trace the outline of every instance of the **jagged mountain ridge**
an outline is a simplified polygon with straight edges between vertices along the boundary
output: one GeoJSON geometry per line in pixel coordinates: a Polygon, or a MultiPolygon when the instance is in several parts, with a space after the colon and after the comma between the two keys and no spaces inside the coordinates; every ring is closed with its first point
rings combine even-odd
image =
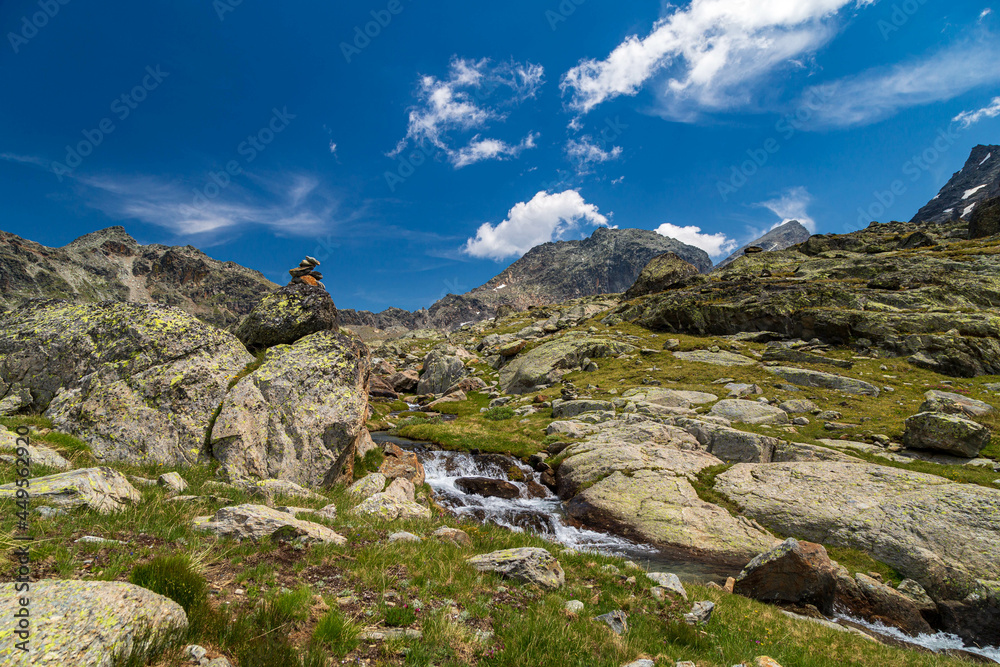
{"type": "Polygon", "coordinates": [[[558,303],[586,296],[623,292],[633,285],[644,267],[652,258],[671,251],[704,273],[712,269],[712,261],[703,250],[649,230],[637,229],[611,229],[601,227],[587,239],[544,243],[533,248],[487,283],[462,295],[447,295],[428,308],[411,313],[395,308],[377,314],[366,311],[339,311],[342,324],[387,329],[399,328],[414,329],[421,328],[452,329],[460,325],[493,317],[501,307],[508,306],[518,310],[558,303]]]}
{"type": "Polygon", "coordinates": [[[724,267],[743,255],[746,249],[754,246],[759,247],[768,252],[773,251],[783,250],[808,240],[811,234],[798,220],[791,220],[771,230],[762,236],[740,248],[728,257],[717,264],[716,269],[724,267]]]}
{"type": "Polygon", "coordinates": [[[262,296],[278,287],[259,272],[234,263],[215,260],[193,246],[141,245],[119,225],[84,235],[61,248],[51,248],[0,230],[0,308],[9,309],[31,299],[59,298],[78,303],[106,301],[161,303],[178,307],[206,322],[224,328],[232,325],[249,312],[262,296]]]}
{"type": "Polygon", "coordinates": [[[954,174],[948,182],[931,201],[919,210],[910,222],[929,222],[938,223],[961,220],[968,220],[976,206],[983,200],[1000,196],[1000,145],[978,145],[972,149],[970,156],[962,169],[954,174]]]}

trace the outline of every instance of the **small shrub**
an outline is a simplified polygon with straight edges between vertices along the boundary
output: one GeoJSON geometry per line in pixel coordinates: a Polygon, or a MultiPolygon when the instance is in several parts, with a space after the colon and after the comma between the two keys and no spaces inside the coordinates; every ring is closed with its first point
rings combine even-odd
{"type": "Polygon", "coordinates": [[[194,570],[188,557],[183,555],[157,557],[147,563],[138,565],[132,571],[129,578],[130,582],[176,601],[187,614],[200,605],[204,604],[207,598],[207,585],[204,577],[194,570]]]}
{"type": "Polygon", "coordinates": [[[390,627],[406,627],[412,625],[416,620],[416,613],[407,605],[402,607],[393,607],[387,608],[385,615],[385,624],[390,627]]]}
{"type": "Polygon", "coordinates": [[[312,637],[314,643],[325,648],[338,657],[342,658],[352,651],[359,643],[357,638],[359,633],[357,626],[338,609],[332,608],[322,617],[315,627],[312,637]]]}
{"type": "Polygon", "coordinates": [[[370,473],[378,471],[382,464],[385,457],[380,447],[376,447],[365,454],[364,457],[356,457],[354,472],[354,476],[355,480],[360,479],[370,473]]]}
{"type": "Polygon", "coordinates": [[[514,408],[507,406],[497,406],[486,410],[483,414],[484,418],[491,421],[501,421],[513,418],[515,413],[514,408]]]}
{"type": "Polygon", "coordinates": [[[313,596],[311,589],[304,585],[295,590],[279,594],[273,601],[275,618],[286,619],[291,622],[303,622],[308,618],[313,596]]]}

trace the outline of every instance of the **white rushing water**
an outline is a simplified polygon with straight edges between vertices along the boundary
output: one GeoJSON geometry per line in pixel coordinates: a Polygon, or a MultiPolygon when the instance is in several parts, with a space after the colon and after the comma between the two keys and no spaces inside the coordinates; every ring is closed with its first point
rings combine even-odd
{"type": "Polygon", "coordinates": [[[922,634],[915,637],[911,637],[894,627],[884,625],[878,622],[872,622],[844,615],[838,613],[837,618],[849,621],[879,634],[910,644],[923,647],[936,653],[948,650],[961,650],[988,658],[1000,664],[1000,647],[987,647],[983,648],[966,646],[962,639],[956,635],[943,632],[932,634],[922,634]]]}

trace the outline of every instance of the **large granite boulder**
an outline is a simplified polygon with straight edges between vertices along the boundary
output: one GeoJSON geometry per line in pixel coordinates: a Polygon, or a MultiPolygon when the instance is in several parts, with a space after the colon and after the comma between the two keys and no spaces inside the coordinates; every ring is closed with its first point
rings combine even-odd
{"type": "Polygon", "coordinates": [[[743,508],[743,514],[777,530],[817,542],[864,550],[924,586],[937,599],[963,599],[978,579],[1000,581],[1000,490],[953,482],[941,477],[873,464],[829,462],[739,464],[716,478],[715,488],[743,508]]]}
{"type": "Polygon", "coordinates": [[[567,373],[581,369],[583,360],[614,356],[635,351],[634,346],[616,341],[597,338],[582,338],[568,335],[562,338],[545,343],[519,356],[500,370],[500,387],[504,393],[524,394],[539,386],[557,382],[567,373]]]}
{"type": "Polygon", "coordinates": [[[989,404],[957,393],[934,390],[925,391],[925,401],[921,406],[918,412],[940,412],[948,414],[958,414],[970,417],[983,417],[995,412],[995,408],[989,404]]]}
{"type": "Polygon", "coordinates": [[[786,424],[789,420],[787,413],[779,408],[768,404],[753,401],[738,399],[725,399],[715,404],[709,414],[723,417],[731,421],[749,424],[786,424]]]}
{"type": "Polygon", "coordinates": [[[747,564],[735,580],[734,593],[766,602],[780,602],[801,605],[812,604],[825,614],[831,615],[837,586],[836,570],[822,545],[800,541],[790,538],[776,548],[757,556],[747,564]]]}
{"type": "Polygon", "coordinates": [[[265,296],[234,330],[235,335],[252,351],[283,344],[292,344],[304,337],[320,331],[336,331],[338,327],[337,310],[330,295],[323,287],[299,283],[284,286],[265,296]]]}
{"type": "Polygon", "coordinates": [[[764,369],[794,384],[810,387],[816,387],[840,391],[851,394],[877,397],[880,393],[879,388],[867,382],[853,378],[818,371],[789,367],[776,366],[778,367],[768,367],[764,369]]]}
{"type": "Polygon", "coordinates": [[[1000,646],[1000,581],[977,581],[971,592],[963,599],[938,602],[938,610],[941,616],[941,623],[945,631],[958,635],[966,641],[984,646],[1000,646]]]}
{"type": "Polygon", "coordinates": [[[267,350],[263,364],[236,384],[225,398],[211,433],[211,452],[231,476],[283,479],[311,486],[328,485],[351,480],[356,442],[363,434],[368,399],[366,388],[370,359],[366,346],[357,339],[331,331],[322,331],[308,336],[291,345],[276,346],[267,350]]]}
{"type": "Polygon", "coordinates": [[[837,603],[854,616],[896,627],[912,636],[920,634],[933,634],[933,630],[914,601],[902,593],[862,573],[857,573],[852,580],[846,569],[841,566],[837,578],[837,603]]]}
{"type": "Polygon", "coordinates": [[[20,619],[14,616],[16,600],[26,594],[15,589],[15,583],[0,583],[0,595],[5,602],[7,612],[0,616],[0,664],[14,666],[41,665],[83,667],[111,667],[116,656],[123,658],[161,643],[181,640],[188,625],[188,620],[182,608],[174,601],[133,584],[121,582],[58,580],[43,580],[30,583],[30,639],[26,642],[31,652],[25,653],[16,646],[22,639],[15,634],[20,619]]]}
{"type": "Polygon", "coordinates": [[[498,551],[471,557],[466,561],[475,569],[484,572],[494,572],[506,577],[552,589],[561,587],[565,582],[565,574],[556,558],[543,548],[517,548],[498,551]]]}
{"type": "Polygon", "coordinates": [[[930,450],[967,458],[975,458],[991,441],[991,432],[987,427],[958,415],[933,412],[922,412],[906,419],[905,424],[906,428],[903,439],[904,444],[911,449],[930,450]]]}
{"type": "Polygon", "coordinates": [[[266,506],[246,504],[237,506],[224,507],[218,510],[214,516],[201,516],[194,519],[193,524],[196,529],[207,531],[222,537],[258,542],[266,538],[281,539],[289,541],[295,540],[312,543],[345,544],[347,539],[328,528],[317,523],[296,519],[294,514],[266,506]]]}
{"type": "MultiPolygon", "coordinates": [[[[85,507],[103,513],[119,511],[141,500],[141,495],[122,473],[107,467],[79,469],[44,477],[31,479],[30,492],[33,504],[47,504],[65,507],[85,507]]],[[[0,498],[14,498],[19,488],[15,482],[0,486],[0,498]]]]}
{"type": "Polygon", "coordinates": [[[672,252],[668,252],[654,257],[643,269],[635,283],[625,294],[625,298],[630,300],[641,296],[665,291],[673,285],[699,273],[698,268],[682,259],[672,252]]]}
{"type": "Polygon", "coordinates": [[[718,396],[707,392],[677,390],[655,387],[638,387],[624,391],[623,398],[638,402],[650,403],[666,407],[690,408],[696,405],[711,403],[718,400],[718,396]]]}
{"type": "Polygon", "coordinates": [[[61,301],[35,302],[0,315],[0,382],[29,389],[33,398],[32,411],[44,411],[58,429],[86,440],[96,455],[106,460],[174,465],[196,463],[204,449],[205,432],[231,381],[253,359],[235,337],[172,307],[155,304],[105,302],[75,306],[61,301]]]}
{"type": "Polygon", "coordinates": [[[463,376],[465,372],[465,365],[461,358],[446,346],[439,346],[430,351],[425,358],[423,372],[419,379],[417,390],[418,394],[438,394],[443,393],[463,376]]]}

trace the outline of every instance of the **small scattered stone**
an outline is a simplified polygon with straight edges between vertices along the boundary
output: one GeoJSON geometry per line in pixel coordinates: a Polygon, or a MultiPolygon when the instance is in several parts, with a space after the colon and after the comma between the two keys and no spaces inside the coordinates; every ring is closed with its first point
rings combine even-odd
{"type": "Polygon", "coordinates": [[[595,620],[600,621],[608,625],[614,633],[620,635],[628,631],[627,615],[621,610],[615,610],[596,617],[595,620]]]}
{"type": "Polygon", "coordinates": [[[647,659],[640,659],[627,664],[622,667],[654,667],[655,663],[651,660],[647,659]]]}
{"type": "Polygon", "coordinates": [[[158,485],[164,488],[171,493],[180,493],[188,488],[188,484],[177,472],[171,472],[160,475],[157,481],[158,485]]]}
{"type": "Polygon", "coordinates": [[[709,624],[715,605],[712,601],[699,601],[694,604],[690,613],[684,614],[684,621],[688,624],[693,626],[700,625],[704,625],[709,624]]]}
{"type": "Polygon", "coordinates": [[[565,608],[569,613],[576,614],[582,612],[585,607],[584,603],[580,601],[576,600],[570,600],[565,603],[565,608]]]}
{"type": "Polygon", "coordinates": [[[185,655],[192,659],[192,661],[197,662],[206,656],[208,650],[198,645],[189,645],[184,650],[185,655]]]}
{"type": "Polygon", "coordinates": [[[399,542],[421,542],[422,538],[409,532],[401,531],[389,535],[388,541],[392,543],[399,542]]]}
{"type": "Polygon", "coordinates": [[[442,527],[433,532],[432,536],[442,540],[449,541],[460,546],[472,546],[472,541],[469,535],[465,531],[445,526],[442,527]]]}
{"type": "Polygon", "coordinates": [[[671,573],[653,572],[646,575],[649,579],[657,583],[661,587],[667,591],[677,594],[687,601],[687,593],[678,576],[671,573]]]}

